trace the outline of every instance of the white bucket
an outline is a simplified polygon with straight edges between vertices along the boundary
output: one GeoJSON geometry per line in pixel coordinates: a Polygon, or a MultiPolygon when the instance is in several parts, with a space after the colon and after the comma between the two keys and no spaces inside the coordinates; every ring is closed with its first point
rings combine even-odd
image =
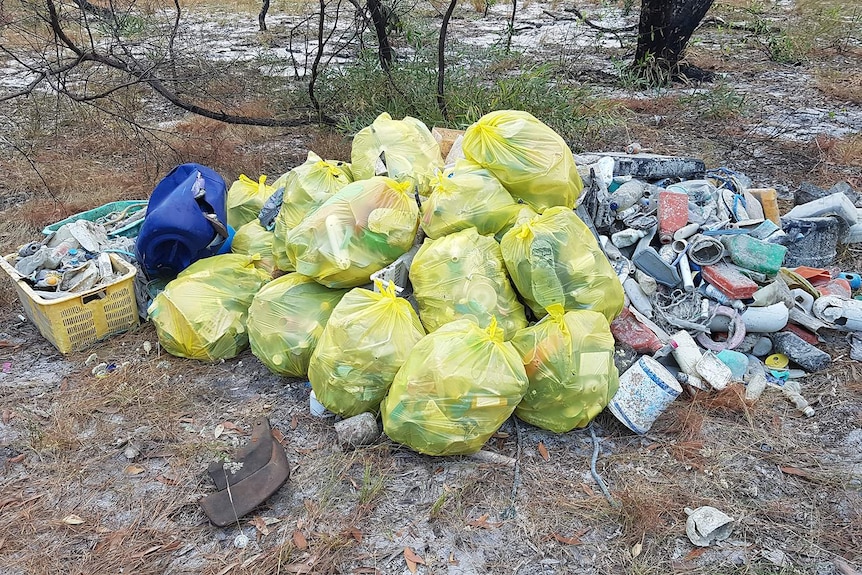
{"type": "Polygon", "coordinates": [[[682,388],[673,375],[663,366],[651,357],[643,356],[619,377],[619,388],[608,406],[613,415],[631,430],[639,434],[646,433],[658,417],[673,400],[681,394],[682,388]]]}

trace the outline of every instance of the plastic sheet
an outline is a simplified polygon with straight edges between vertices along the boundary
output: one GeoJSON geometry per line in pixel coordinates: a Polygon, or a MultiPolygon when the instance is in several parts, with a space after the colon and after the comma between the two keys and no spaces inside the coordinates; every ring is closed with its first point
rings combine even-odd
{"type": "Polygon", "coordinates": [[[267,273],[254,266],[255,257],[236,254],[225,254],[199,260],[181,272],[154,300],[148,310],[149,318],[154,322],[161,346],[172,355],[208,361],[232,358],[249,346],[246,324],[249,307],[255,295],[270,278],[267,273]]]}
{"type": "Polygon", "coordinates": [[[584,310],[565,312],[560,304],[549,307],[549,314],[535,325],[520,330],[511,341],[522,358],[531,385],[514,414],[530,424],[561,434],[585,426],[606,407],[619,385],[618,371],[614,363],[614,341],[607,319],[600,313],[584,310]]]}
{"type": "Polygon", "coordinates": [[[457,455],[477,452],[512,413],[528,388],[529,383],[520,357],[510,342],[503,341],[501,332],[493,322],[484,330],[471,321],[464,319],[447,324],[418,343],[397,375],[381,408],[385,433],[394,441],[404,444],[421,453],[432,455],[457,455]]]}
{"type": "Polygon", "coordinates": [[[503,259],[516,288],[537,317],[544,317],[547,307],[560,302],[566,310],[588,309],[602,313],[610,323],[619,313],[624,303],[623,289],[616,274],[589,229],[572,210],[562,207],[554,207],[527,223],[515,227],[505,234],[501,242],[503,259]]]}
{"type": "Polygon", "coordinates": [[[504,339],[510,339],[516,331],[527,325],[524,308],[517,298],[505,270],[499,245],[490,237],[480,236],[475,228],[469,228],[436,240],[426,240],[415,256],[409,272],[423,323],[428,331],[433,332],[445,324],[467,317],[485,329],[494,317],[504,333],[504,339]]]}
{"type": "Polygon", "coordinates": [[[425,185],[435,173],[443,167],[443,160],[438,143],[425,124],[415,118],[407,116],[402,120],[393,120],[388,113],[381,113],[371,125],[362,129],[353,138],[351,157],[353,172],[356,180],[367,179],[377,175],[385,175],[400,180],[409,178],[423,190],[425,185]]]}
{"type": "Polygon", "coordinates": [[[466,158],[483,166],[496,176],[514,198],[524,200],[539,213],[552,206],[573,207],[583,188],[582,181],[576,167],[573,155],[565,141],[549,127],[527,112],[511,110],[502,110],[486,114],[466,130],[462,144],[466,158]]]}
{"type": "Polygon", "coordinates": [[[294,272],[274,280],[262,288],[254,298],[249,309],[248,330],[252,353],[274,373],[285,376],[306,377],[309,361],[333,310],[348,290],[333,290],[320,285],[311,278],[294,272]]]}
{"type": "Polygon", "coordinates": [[[481,235],[495,234],[509,222],[518,211],[519,206],[496,178],[489,172],[477,164],[464,159],[432,180],[430,197],[422,204],[420,225],[427,236],[434,239],[474,226],[481,235]]]}
{"type": "Polygon", "coordinates": [[[287,253],[296,271],[309,276],[326,286],[336,288],[353,287],[368,283],[371,274],[393,262],[413,245],[418,227],[418,207],[410,191],[411,183],[399,183],[389,177],[375,177],[368,180],[358,181],[348,185],[307,217],[287,235],[287,253]]]}
{"type": "Polygon", "coordinates": [[[273,251],[277,267],[284,271],[293,271],[294,267],[287,254],[286,247],[287,234],[298,225],[306,216],[354,180],[349,163],[332,160],[323,160],[313,152],[309,152],[306,161],[280,177],[275,183],[274,190],[282,190],[282,204],[275,221],[273,251]]]}
{"type": "Polygon", "coordinates": [[[275,189],[265,184],[267,176],[262,174],[257,182],[242,174],[239,179],[233,182],[227,193],[227,222],[233,229],[238,229],[251,221],[256,219],[263,205],[275,189]]]}
{"type": "Polygon", "coordinates": [[[270,274],[276,269],[272,248],[274,237],[273,232],[266,230],[256,218],[237,230],[232,240],[231,249],[232,253],[252,256],[256,254],[261,257],[255,261],[255,265],[270,274]]]}
{"type": "Polygon", "coordinates": [[[367,411],[377,411],[395,376],[413,348],[426,335],[421,323],[408,300],[395,296],[394,285],[390,283],[387,289],[378,284],[379,293],[356,287],[344,296],[331,315],[310,361],[308,375],[317,400],[330,410],[346,418],[367,411]]]}

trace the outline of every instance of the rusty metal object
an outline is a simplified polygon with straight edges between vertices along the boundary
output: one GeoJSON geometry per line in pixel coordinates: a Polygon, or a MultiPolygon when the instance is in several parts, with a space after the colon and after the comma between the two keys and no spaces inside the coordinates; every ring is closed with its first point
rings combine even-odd
{"type": "Polygon", "coordinates": [[[251,511],[266,500],[280,488],[289,477],[290,470],[288,461],[284,449],[278,441],[271,441],[271,456],[267,464],[242,480],[228,485],[225,489],[206,496],[199,500],[199,504],[207,516],[214,525],[221,527],[231,524],[251,511]]]}
{"type": "Polygon", "coordinates": [[[226,472],[224,468],[224,462],[212,462],[208,468],[208,474],[219,491],[224,490],[228,484],[233,485],[253,474],[267,464],[271,458],[272,446],[273,439],[269,422],[266,418],[259,418],[254,422],[251,437],[247,445],[236,452],[232,460],[243,464],[235,473],[226,472]]]}

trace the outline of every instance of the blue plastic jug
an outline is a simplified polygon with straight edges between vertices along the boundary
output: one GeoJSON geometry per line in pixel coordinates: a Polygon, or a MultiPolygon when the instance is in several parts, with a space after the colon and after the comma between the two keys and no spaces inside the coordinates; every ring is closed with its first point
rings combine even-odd
{"type": "Polygon", "coordinates": [[[136,242],[136,253],[138,261],[149,278],[172,278],[195,261],[224,251],[232,236],[227,225],[226,204],[226,185],[224,179],[211,168],[192,163],[177,166],[161,180],[151,194],[146,215],[136,242]]]}

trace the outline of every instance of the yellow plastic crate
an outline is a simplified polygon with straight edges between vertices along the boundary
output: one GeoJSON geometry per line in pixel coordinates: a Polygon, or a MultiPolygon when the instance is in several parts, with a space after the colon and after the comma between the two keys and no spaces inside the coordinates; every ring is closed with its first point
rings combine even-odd
{"type": "Polygon", "coordinates": [[[137,269],[123,259],[111,254],[112,263],[115,271],[122,274],[120,278],[110,284],[57,299],[44,299],[26,283],[11,264],[18,257],[14,254],[0,258],[0,265],[13,281],[27,317],[37,326],[41,334],[63,354],[84,349],[96,342],[118,333],[123,332],[139,324],[139,319],[134,287],[134,281],[137,269]]]}

